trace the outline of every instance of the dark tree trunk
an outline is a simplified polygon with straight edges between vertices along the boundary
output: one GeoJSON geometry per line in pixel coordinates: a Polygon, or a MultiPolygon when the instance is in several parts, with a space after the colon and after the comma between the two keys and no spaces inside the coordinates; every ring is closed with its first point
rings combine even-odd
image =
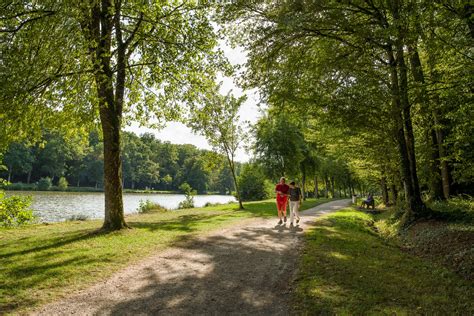
{"type": "Polygon", "coordinates": [[[398,192],[397,188],[395,184],[392,184],[391,187],[392,203],[394,205],[398,204],[397,203],[398,197],[398,192]]]}
{"type": "Polygon", "coordinates": [[[27,184],[30,184],[31,180],[32,169],[28,171],[27,178],[27,184]]]}
{"type": "Polygon", "coordinates": [[[306,200],[306,175],[305,168],[303,168],[302,171],[302,188],[303,200],[306,200]]]}
{"type": "Polygon", "coordinates": [[[395,134],[398,145],[400,160],[401,175],[405,190],[406,204],[407,208],[404,217],[405,223],[409,223],[422,215],[424,208],[419,189],[416,171],[416,161],[414,155],[414,140],[410,114],[410,105],[408,101],[407,71],[403,54],[403,36],[402,21],[400,21],[399,10],[399,0],[392,1],[392,10],[394,19],[398,29],[398,39],[396,45],[396,61],[393,52],[392,45],[387,45],[387,55],[389,60],[390,74],[390,85],[392,97],[392,114],[395,120],[395,134]],[[400,71],[400,79],[397,72],[400,71]]]}
{"type": "Polygon", "coordinates": [[[125,48],[122,42],[120,24],[120,1],[115,8],[110,0],[103,0],[99,1],[91,1],[91,12],[88,20],[82,26],[87,40],[91,42],[89,51],[93,66],[98,97],[100,118],[103,133],[104,153],[104,180],[105,214],[103,230],[117,230],[127,227],[124,218],[122,194],[122,162],[120,153],[121,137],[121,125],[125,75],[125,48]],[[115,79],[111,67],[112,41],[114,22],[115,21],[115,32],[117,48],[116,54],[117,68],[117,75],[115,79]],[[117,88],[114,94],[114,82],[117,88]]]}
{"type": "Polygon", "coordinates": [[[329,180],[327,176],[325,176],[325,198],[329,198],[329,180]]]}
{"type": "MultiPolygon", "coordinates": [[[[436,119],[434,116],[432,123],[433,125],[429,126],[429,147],[431,152],[430,167],[431,176],[430,179],[430,190],[432,198],[437,199],[443,199],[443,191],[440,168],[440,155],[437,136],[437,131],[439,128],[435,123],[436,119]]],[[[417,89],[419,101],[423,106],[424,111],[430,115],[430,102],[425,87],[425,77],[424,75],[415,40],[413,44],[408,46],[408,50],[410,54],[410,62],[414,80],[421,86],[417,89]]]]}
{"type": "Polygon", "coordinates": [[[332,176],[331,179],[331,192],[332,198],[335,198],[335,185],[334,187],[335,183],[334,176],[332,176]]]}
{"type": "MultiPolygon", "coordinates": [[[[442,186],[443,196],[446,200],[450,197],[451,191],[450,178],[451,180],[450,173],[448,163],[446,159],[446,153],[444,145],[444,133],[442,128],[436,128],[435,130],[437,145],[438,152],[440,163],[441,180],[442,186]]],[[[440,122],[439,121],[438,116],[434,110],[433,116],[435,121],[435,125],[438,126],[440,122]]]]}
{"type": "Polygon", "coordinates": [[[315,198],[318,198],[319,196],[318,179],[318,178],[316,175],[314,178],[315,188],[314,192],[315,196],[315,198]]]}
{"type": "Polygon", "coordinates": [[[384,175],[381,179],[381,186],[383,202],[386,206],[388,206],[390,205],[389,201],[388,190],[385,176],[384,175]]]}

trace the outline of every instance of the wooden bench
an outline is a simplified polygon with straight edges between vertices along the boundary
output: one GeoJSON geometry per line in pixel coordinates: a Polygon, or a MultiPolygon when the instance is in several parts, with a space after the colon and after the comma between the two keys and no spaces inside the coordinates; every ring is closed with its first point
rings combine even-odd
{"type": "Polygon", "coordinates": [[[365,205],[366,206],[368,210],[371,206],[374,211],[375,207],[375,200],[373,199],[369,202],[368,202],[365,200],[362,201],[362,204],[361,206],[363,209],[365,205]]]}

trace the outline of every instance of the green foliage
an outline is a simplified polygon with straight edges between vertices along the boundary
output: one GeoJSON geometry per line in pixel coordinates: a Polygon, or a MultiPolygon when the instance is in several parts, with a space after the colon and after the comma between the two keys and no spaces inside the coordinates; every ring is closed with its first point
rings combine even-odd
{"type": "Polygon", "coordinates": [[[45,191],[50,190],[52,186],[52,182],[51,178],[47,177],[44,177],[39,180],[37,185],[37,189],[41,191],[45,191]]]}
{"type": "Polygon", "coordinates": [[[68,186],[68,183],[65,177],[60,177],[60,179],[58,181],[58,185],[57,185],[60,190],[63,191],[67,190],[68,186]]]}
{"type": "Polygon", "coordinates": [[[268,183],[262,170],[257,165],[253,164],[245,164],[238,179],[240,190],[241,188],[241,196],[244,201],[254,201],[263,200],[268,198],[272,195],[268,191],[268,183]]]}
{"type": "Polygon", "coordinates": [[[0,226],[7,227],[14,227],[22,225],[30,222],[34,220],[33,211],[29,209],[31,202],[31,197],[16,196],[6,197],[4,196],[4,192],[0,190],[0,226]]]}
{"type": "Polygon", "coordinates": [[[142,201],[144,200],[140,200],[138,210],[137,208],[138,213],[148,213],[154,211],[165,212],[169,210],[167,209],[158,203],[153,202],[147,199],[148,200],[142,201]]]}
{"type": "MultiPolygon", "coordinates": [[[[200,192],[210,191],[214,192],[229,193],[234,190],[232,175],[228,166],[227,160],[223,155],[197,148],[191,145],[181,145],[162,142],[149,133],[138,136],[129,132],[123,132],[123,151],[123,177],[124,189],[142,190],[177,191],[180,184],[186,182],[200,192]]],[[[46,133],[40,144],[31,144],[23,143],[12,146],[5,152],[9,156],[12,149],[25,146],[33,159],[31,163],[31,170],[22,165],[24,160],[20,161],[16,167],[10,170],[6,168],[0,171],[0,175],[6,178],[10,175],[16,182],[9,185],[7,190],[36,190],[34,183],[42,177],[51,177],[53,173],[65,178],[68,183],[68,191],[103,191],[103,144],[97,131],[90,131],[88,139],[84,140],[80,137],[76,139],[57,133],[46,133]],[[30,184],[25,183],[30,179],[30,184]],[[46,157],[56,157],[51,159],[46,157]]],[[[236,163],[237,170],[240,164],[236,163]]]]}
{"type": "Polygon", "coordinates": [[[194,197],[192,197],[198,193],[194,190],[192,188],[188,183],[185,182],[179,186],[180,190],[185,194],[185,200],[181,201],[178,206],[178,209],[183,209],[194,208],[194,197]]]}

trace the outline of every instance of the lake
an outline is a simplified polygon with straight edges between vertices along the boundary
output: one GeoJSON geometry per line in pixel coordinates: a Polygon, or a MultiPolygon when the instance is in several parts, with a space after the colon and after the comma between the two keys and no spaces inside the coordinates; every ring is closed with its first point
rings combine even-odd
{"type": "MultiPolygon", "coordinates": [[[[74,216],[85,216],[89,219],[100,219],[104,217],[104,193],[100,192],[58,192],[24,191],[6,191],[6,196],[15,195],[29,195],[33,197],[32,210],[41,222],[54,222],[63,221],[74,216]]],[[[123,195],[124,210],[125,214],[137,213],[137,209],[141,201],[149,200],[159,204],[169,209],[176,209],[179,203],[185,199],[184,194],[155,194],[125,193],[123,195]]],[[[194,198],[195,206],[198,207],[204,206],[207,202],[214,203],[227,203],[236,199],[232,196],[226,195],[196,195],[194,198]]]]}

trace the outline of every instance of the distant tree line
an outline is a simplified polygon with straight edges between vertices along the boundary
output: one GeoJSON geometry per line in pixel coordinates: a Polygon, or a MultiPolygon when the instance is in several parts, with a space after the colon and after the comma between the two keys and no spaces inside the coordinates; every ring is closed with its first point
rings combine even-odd
{"type": "MultiPolygon", "coordinates": [[[[122,157],[123,187],[129,189],[146,189],[178,191],[181,184],[187,183],[194,189],[201,193],[209,192],[230,193],[235,190],[232,175],[224,156],[215,153],[211,151],[199,149],[192,145],[180,145],[158,140],[150,133],[146,133],[140,136],[130,132],[124,132],[122,157]]],[[[70,187],[88,187],[103,188],[103,142],[99,133],[94,131],[85,136],[75,135],[63,135],[58,132],[46,131],[42,140],[34,144],[23,142],[11,143],[3,156],[3,165],[8,169],[0,172],[0,176],[13,183],[21,182],[27,184],[37,183],[43,178],[50,178],[53,185],[58,186],[61,178],[65,178],[70,187]]],[[[237,162],[237,173],[241,165],[237,162]]]]}

